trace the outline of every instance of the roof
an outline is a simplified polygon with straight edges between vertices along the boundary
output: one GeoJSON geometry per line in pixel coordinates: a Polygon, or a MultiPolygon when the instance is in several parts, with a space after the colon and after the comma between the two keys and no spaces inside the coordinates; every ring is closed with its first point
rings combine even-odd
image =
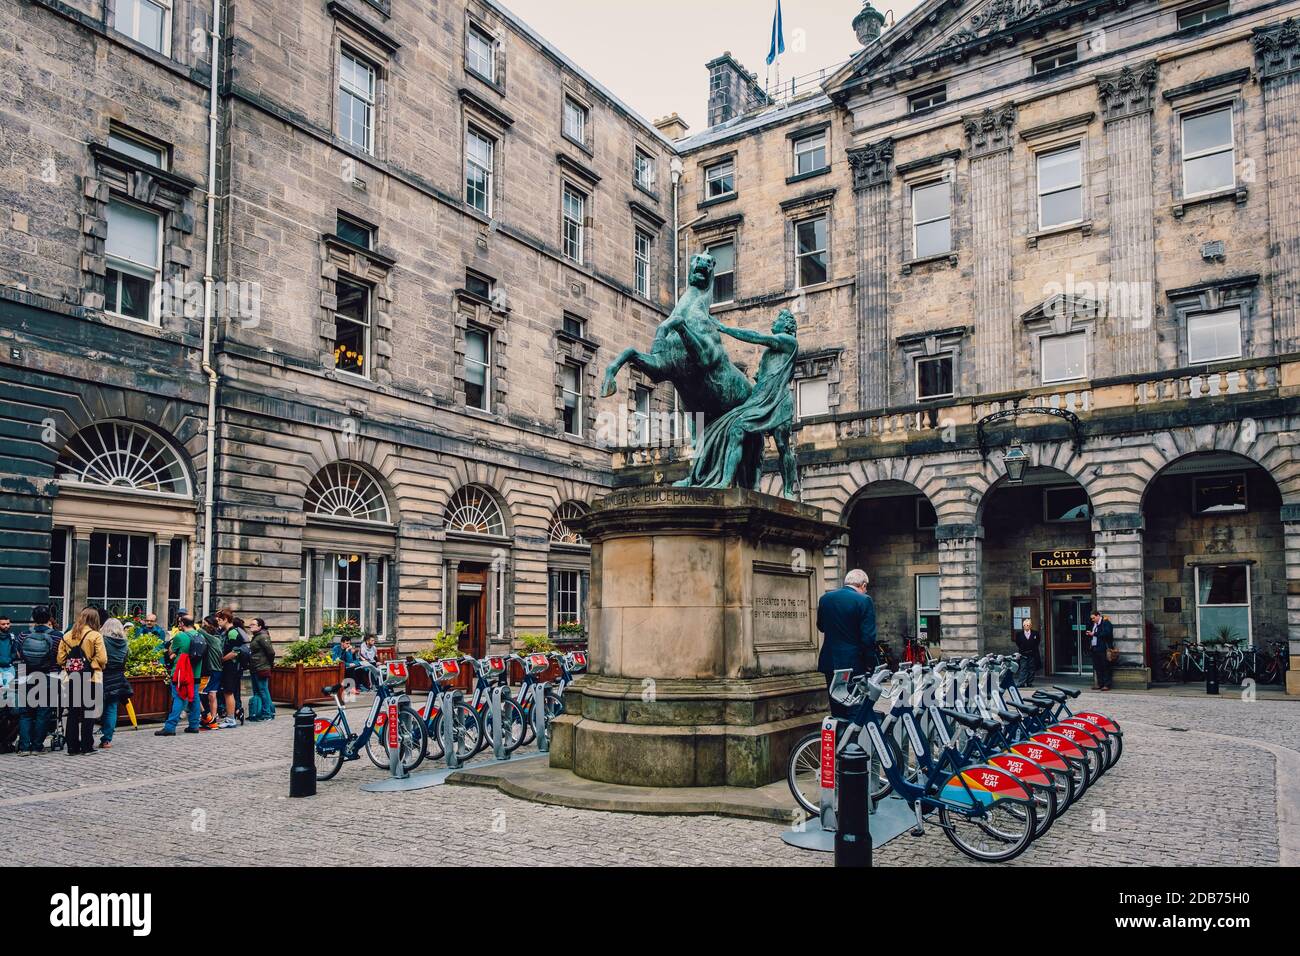
{"type": "Polygon", "coordinates": [[[772,108],[744,115],[690,137],[676,142],[675,147],[682,154],[710,146],[771,125],[777,125],[795,118],[826,109],[832,105],[831,99],[824,94],[818,94],[809,98],[778,105],[772,108]]]}

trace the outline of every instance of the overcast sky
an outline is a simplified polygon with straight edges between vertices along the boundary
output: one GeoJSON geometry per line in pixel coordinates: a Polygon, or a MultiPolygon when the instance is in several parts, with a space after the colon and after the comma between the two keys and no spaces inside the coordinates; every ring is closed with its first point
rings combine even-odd
{"type": "MultiPolygon", "coordinates": [[[[505,6],[645,118],[652,121],[677,111],[696,133],[704,129],[708,94],[706,62],[727,50],[764,81],[775,0],[535,0],[502,0],[505,6]]],[[[863,0],[782,0],[786,54],[781,57],[780,72],[783,80],[842,63],[860,47],[850,25],[863,0]]],[[[892,9],[898,18],[914,7],[919,0],[876,0],[877,9],[892,9]]]]}

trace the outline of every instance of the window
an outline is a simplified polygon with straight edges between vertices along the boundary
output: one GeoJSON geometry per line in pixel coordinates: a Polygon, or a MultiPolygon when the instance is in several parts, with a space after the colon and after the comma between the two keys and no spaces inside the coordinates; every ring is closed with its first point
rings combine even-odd
{"type": "Polygon", "coordinates": [[[163,620],[164,626],[170,626],[175,620],[180,609],[189,603],[184,597],[184,572],[186,561],[186,542],[184,538],[172,537],[169,544],[167,579],[167,606],[163,620]]]}
{"type": "Polygon", "coordinates": [[[562,327],[564,332],[569,335],[579,338],[585,338],[586,332],[586,321],[580,317],[567,313],[563,316],[562,327]]]}
{"type": "Polygon", "coordinates": [[[363,604],[365,564],[360,554],[339,553],[326,555],[323,621],[324,626],[352,621],[360,625],[363,621],[363,604]]]}
{"type": "Polygon", "coordinates": [[[1072,44],[1043,52],[1033,56],[1032,61],[1032,73],[1036,75],[1046,73],[1078,62],[1078,44],[1072,44]]]}
{"type": "Polygon", "coordinates": [[[1202,642],[1242,642],[1244,646],[1252,646],[1251,621],[1251,589],[1249,564],[1196,567],[1197,613],[1197,637],[1202,642]]]}
{"type": "Polygon", "coordinates": [[[365,469],[348,462],[338,462],[326,466],[314,476],[304,497],[304,513],[325,518],[382,523],[390,523],[390,513],[384,493],[377,481],[365,469]]]}
{"type": "Polygon", "coordinates": [[[170,45],[170,0],[116,0],[113,19],[113,28],[159,53],[168,53],[170,45]]]}
{"type": "Polygon", "coordinates": [[[634,169],[635,184],[648,191],[653,192],[656,184],[656,166],[653,156],[638,147],[635,152],[634,169]]]}
{"type": "Polygon", "coordinates": [[[491,215],[495,141],[475,127],[469,126],[466,137],[465,175],[466,179],[465,200],[468,205],[486,215],[491,215]]]}
{"type": "Polygon", "coordinates": [[[113,197],[109,203],[105,249],[107,269],[105,279],[105,307],[107,311],[127,318],[149,322],[156,320],[152,304],[152,290],[159,275],[161,256],[162,221],[159,215],[113,197]]]}
{"type": "Polygon", "coordinates": [[[794,175],[804,175],[824,169],[828,167],[827,150],[827,132],[823,130],[811,135],[796,139],[793,144],[794,158],[794,175]]]}
{"type": "Polygon", "coordinates": [[[796,288],[802,288],[828,281],[828,241],[827,218],[823,215],[796,223],[796,288]]]}
{"type": "Polygon", "coordinates": [[[939,86],[908,95],[908,113],[913,113],[932,108],[942,104],[946,102],[946,86],[939,86]]]}
{"type": "Polygon", "coordinates": [[[936,528],[938,523],[936,510],[928,498],[923,495],[915,499],[916,529],[921,530],[927,530],[936,528]]]}
{"type": "Polygon", "coordinates": [[[94,532],[90,539],[87,600],[89,604],[104,608],[113,616],[129,614],[137,608],[147,612],[151,610],[152,576],[152,540],[149,536],[94,532]]]}
{"type": "Polygon", "coordinates": [[[48,603],[52,616],[50,626],[59,630],[67,621],[66,612],[70,599],[68,570],[69,562],[69,548],[72,537],[67,529],[55,528],[52,532],[51,539],[49,572],[48,603]]]}
{"type": "Polygon", "coordinates": [[[474,327],[468,327],[465,334],[465,392],[467,407],[490,411],[491,359],[491,337],[488,331],[474,327]]]}
{"type": "Polygon", "coordinates": [[[1081,379],[1087,376],[1087,337],[1084,331],[1062,335],[1046,336],[1041,339],[1041,356],[1042,382],[1046,384],[1081,379]]]}
{"type": "Polygon", "coordinates": [[[83,428],[70,439],[59,458],[57,473],[59,481],[117,489],[188,497],[192,493],[187,470],[172,449],[155,434],[142,426],[127,422],[107,421],[83,428]]]}
{"type": "Polygon", "coordinates": [[[571,527],[573,521],[586,515],[589,509],[578,501],[566,501],[559,506],[553,516],[548,535],[549,541],[553,543],[587,546],[588,542],[582,535],[571,527]]]}
{"type": "Polygon", "coordinates": [[[944,181],[914,186],[911,191],[914,234],[913,258],[920,259],[946,254],[952,250],[951,229],[951,183],[944,181]]]}
{"type": "Polygon", "coordinates": [[[1227,106],[1207,112],[1182,117],[1183,167],[1183,182],[1184,196],[1193,196],[1230,188],[1235,185],[1235,162],[1231,106],[1227,106]]]}
{"type": "Polygon", "coordinates": [[[916,359],[915,363],[916,377],[916,400],[921,401],[952,397],[954,393],[953,368],[953,356],[949,354],[916,359]]]}
{"type": "Polygon", "coordinates": [[[582,367],[566,362],[561,367],[561,386],[563,402],[563,427],[566,434],[581,437],[583,432],[581,383],[582,367]]]}
{"type": "Polygon", "coordinates": [[[735,245],[733,240],[706,247],[706,252],[715,259],[713,291],[714,304],[732,302],[735,297],[735,245]]]}
{"type": "Polygon", "coordinates": [[[580,622],[581,573],[575,570],[557,570],[556,575],[556,585],[553,605],[555,609],[554,626],[565,624],[575,624],[580,622]]]}
{"type": "Polygon", "coordinates": [[[1199,515],[1247,511],[1246,480],[1244,474],[1233,474],[1193,478],[1194,512],[1199,515]]]}
{"type": "Polygon", "coordinates": [[[336,234],[340,239],[365,249],[371,249],[373,245],[373,228],[340,214],[336,221],[336,234]]]}
{"type": "Polygon", "coordinates": [[[117,130],[110,130],[108,144],[111,149],[151,166],[161,169],[166,169],[168,165],[168,151],[166,147],[117,130]]]}
{"type": "Polygon", "coordinates": [[[340,70],[338,100],[338,134],[345,142],[368,153],[373,152],[373,127],[376,85],[376,70],[374,66],[344,47],[340,53],[340,70]]]}
{"type": "Polygon", "coordinates": [[[472,271],[466,271],[465,278],[465,291],[481,300],[491,300],[493,291],[493,281],[472,271]]]}
{"type": "Polygon", "coordinates": [[[467,29],[466,40],[466,68],[491,83],[496,83],[496,40],[485,30],[475,24],[470,24],[467,29]]]}
{"type": "Polygon", "coordinates": [[[586,147],[587,126],[589,111],[585,106],[570,97],[566,96],[564,100],[563,113],[563,123],[562,127],[564,136],[586,147]]]}
{"type": "Polygon", "coordinates": [[[1227,17],[1229,13],[1229,3],[1224,0],[1216,0],[1216,2],[1194,6],[1178,12],[1177,23],[1179,30],[1198,26],[1227,17]]]}
{"type": "Polygon", "coordinates": [[[735,194],[735,165],[734,160],[729,159],[707,167],[705,171],[705,180],[706,184],[705,195],[706,200],[714,199],[735,194]]]}
{"type": "Polygon", "coordinates": [[[304,551],[301,558],[300,571],[299,604],[299,612],[298,631],[299,635],[306,636],[308,632],[309,605],[311,590],[311,574],[312,562],[310,552],[304,551]]]}
{"type": "Polygon", "coordinates": [[[638,295],[649,299],[651,292],[651,250],[653,239],[649,234],[641,230],[636,230],[635,235],[634,262],[635,284],[635,290],[638,295]]]}
{"type": "Polygon", "coordinates": [[[459,489],[448,502],[446,522],[447,530],[465,534],[482,535],[500,537],[506,534],[504,515],[495,498],[481,486],[467,485],[459,489]]]}
{"type": "Polygon", "coordinates": [[[652,390],[644,386],[635,386],[633,393],[634,398],[633,429],[634,440],[637,445],[642,447],[650,445],[651,404],[652,390]]]}
{"type": "Polygon", "coordinates": [[[1239,309],[1234,308],[1217,312],[1188,314],[1187,319],[1187,347],[1189,364],[1198,364],[1240,358],[1242,353],[1241,318],[1239,309]]]}
{"type": "Polygon", "coordinates": [[[940,640],[941,601],[940,594],[940,576],[936,574],[917,574],[916,581],[917,636],[920,642],[934,644],[940,640]]]}
{"type": "Polygon", "coordinates": [[[1067,148],[1037,155],[1037,164],[1039,228],[1043,229],[1082,221],[1081,147],[1077,144],[1067,148]]]}
{"type": "Polygon", "coordinates": [[[1076,486],[1045,488],[1043,493],[1044,511],[1044,520],[1048,522],[1070,522],[1085,521],[1091,518],[1090,502],[1084,488],[1076,486]]]}
{"type": "Polygon", "coordinates": [[[801,420],[817,416],[829,414],[829,380],[825,377],[811,378],[796,380],[796,418],[801,420]]]}
{"type": "Polygon", "coordinates": [[[337,305],[335,315],[335,331],[334,352],[335,368],[340,371],[365,377],[369,371],[367,363],[370,352],[370,322],[369,317],[370,289],[365,285],[340,277],[336,285],[337,305]]]}
{"type": "Polygon", "coordinates": [[[375,593],[374,630],[377,637],[381,639],[387,632],[386,610],[387,567],[388,562],[386,558],[381,558],[375,565],[375,593]]]}
{"type": "Polygon", "coordinates": [[[584,250],[586,211],[586,195],[566,183],[563,190],[563,252],[564,256],[580,264],[584,263],[584,250]]]}

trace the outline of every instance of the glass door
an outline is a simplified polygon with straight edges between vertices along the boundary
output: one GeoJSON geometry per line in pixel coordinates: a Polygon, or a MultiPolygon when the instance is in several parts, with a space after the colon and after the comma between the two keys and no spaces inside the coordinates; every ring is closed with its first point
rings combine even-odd
{"type": "Polygon", "coordinates": [[[1050,597],[1051,611],[1051,643],[1053,654],[1052,667],[1055,674],[1083,675],[1092,673],[1091,656],[1086,632],[1089,626],[1093,603],[1091,594],[1055,594],[1050,597]]]}

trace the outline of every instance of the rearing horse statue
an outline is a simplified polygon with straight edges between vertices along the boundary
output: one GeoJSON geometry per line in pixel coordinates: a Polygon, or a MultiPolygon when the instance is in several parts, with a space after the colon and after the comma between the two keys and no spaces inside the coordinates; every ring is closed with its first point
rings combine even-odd
{"type": "MultiPolygon", "coordinates": [[[[687,288],[677,303],[670,317],[658,326],[649,353],[628,347],[607,367],[601,394],[606,398],[617,390],[616,376],[622,367],[630,363],[654,382],[671,381],[688,412],[701,415],[704,425],[745,402],[751,394],[752,386],[746,377],[731,361],[722,343],[718,322],[710,314],[715,259],[707,254],[697,254],[691,260],[687,288]],[[698,346],[696,357],[689,355],[678,332],[671,328],[680,317],[698,346]]],[[[694,432],[695,420],[692,416],[691,427],[694,432]]]]}

